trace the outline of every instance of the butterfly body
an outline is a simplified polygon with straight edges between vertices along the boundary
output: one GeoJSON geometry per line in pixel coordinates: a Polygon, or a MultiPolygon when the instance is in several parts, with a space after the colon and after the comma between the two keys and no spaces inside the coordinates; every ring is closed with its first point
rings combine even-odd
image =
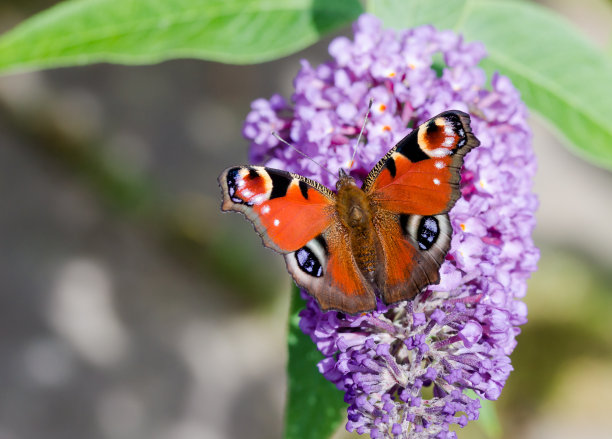
{"type": "Polygon", "coordinates": [[[218,177],[224,199],[221,209],[237,211],[246,215],[262,238],[265,245],[283,254],[289,271],[296,282],[315,298],[323,310],[333,309],[350,313],[364,312],[375,308],[377,295],[387,304],[414,297],[425,286],[439,282],[439,268],[450,247],[452,228],[447,213],[459,197],[460,171],[464,155],[479,143],[471,132],[469,115],[458,111],[447,111],[431,119],[403,139],[383,157],[366,178],[361,189],[350,175],[341,169],[335,193],[317,182],[289,172],[258,166],[243,166],[228,168],[218,177]]]}
{"type": "Polygon", "coordinates": [[[351,250],[356,263],[362,273],[370,282],[374,281],[374,275],[376,267],[376,239],[372,221],[375,207],[365,192],[357,186],[354,179],[342,171],[337,184],[336,203],[336,213],[342,226],[346,241],[350,243],[351,250]]]}

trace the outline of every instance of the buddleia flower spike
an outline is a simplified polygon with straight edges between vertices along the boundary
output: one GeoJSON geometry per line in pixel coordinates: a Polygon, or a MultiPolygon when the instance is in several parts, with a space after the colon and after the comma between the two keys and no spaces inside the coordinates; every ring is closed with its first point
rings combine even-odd
{"type": "Polygon", "coordinates": [[[521,300],[526,292],[526,280],[535,269],[539,253],[532,240],[537,200],[531,189],[536,167],[526,109],[509,78],[494,73],[489,84],[478,63],[487,53],[479,42],[467,43],[456,33],[425,26],[398,32],[383,29],[377,18],[363,14],[354,25],[354,40],[339,36],[328,47],[333,60],[315,67],[304,61],[295,81],[295,90],[290,102],[279,95],[254,101],[242,133],[251,141],[250,156],[257,163],[294,172],[333,187],[336,179],[271,136],[271,130],[332,171],[351,168],[351,176],[361,181],[387,150],[420,123],[449,108],[470,113],[472,130],[482,144],[467,155],[461,174],[461,196],[449,214],[453,230],[451,247],[440,270],[441,283],[427,287],[412,300],[386,306],[380,303],[375,311],[353,316],[335,312],[323,312],[308,295],[306,308],[301,313],[300,326],[326,357],[319,363],[320,372],[342,390],[349,405],[346,429],[377,438],[456,438],[449,428],[453,423],[462,426],[478,418],[480,402],[464,392],[470,388],[482,398],[497,400],[512,369],[510,357],[522,324],[527,321],[527,308],[521,300]],[[353,164],[352,155],[370,98],[374,101],[369,121],[353,164]],[[444,66],[433,65],[441,54],[444,66]]]}

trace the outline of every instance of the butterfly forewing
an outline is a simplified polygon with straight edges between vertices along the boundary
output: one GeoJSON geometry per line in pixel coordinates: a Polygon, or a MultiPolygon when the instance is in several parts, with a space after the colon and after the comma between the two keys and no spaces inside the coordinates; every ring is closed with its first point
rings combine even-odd
{"type": "Polygon", "coordinates": [[[362,188],[367,192],[380,208],[399,213],[426,215],[433,215],[448,212],[460,195],[459,187],[460,173],[464,155],[480,143],[471,132],[469,115],[459,111],[447,111],[425,122],[403,139],[381,159],[367,177],[362,188]]]}
{"type": "Polygon", "coordinates": [[[333,209],[334,196],[332,192],[315,182],[285,171],[255,166],[241,166],[226,169],[219,177],[219,183],[223,192],[222,211],[233,210],[244,214],[253,224],[256,230],[261,235],[265,245],[279,252],[284,253],[296,251],[325,230],[329,225],[333,209]]]}

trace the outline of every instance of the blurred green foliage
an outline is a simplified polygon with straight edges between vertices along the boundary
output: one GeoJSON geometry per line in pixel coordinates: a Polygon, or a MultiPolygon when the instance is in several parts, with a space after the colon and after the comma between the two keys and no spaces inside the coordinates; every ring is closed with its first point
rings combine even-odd
{"type": "Polygon", "coordinates": [[[332,2],[315,0],[97,0],[75,0],[61,3],[27,20],[0,38],[0,71],[19,71],[52,67],[89,64],[103,61],[130,64],[141,64],[158,62],[168,59],[190,57],[237,64],[263,62],[292,53],[314,43],[324,35],[348,23],[357,17],[362,10],[358,0],[336,0],[332,2]]]}
{"type": "Polygon", "coordinates": [[[343,419],[347,406],[344,402],[342,393],[318,371],[317,364],[324,357],[321,353],[312,349],[312,342],[309,336],[304,334],[299,327],[299,311],[305,307],[305,301],[301,298],[298,287],[293,287],[289,320],[288,346],[289,350],[287,402],[286,406],[284,439],[316,439],[329,437],[336,430],[343,419]]]}
{"type": "Polygon", "coordinates": [[[544,246],[539,270],[534,274],[526,301],[529,307],[529,323],[523,327],[512,359],[515,370],[511,375],[500,402],[501,409],[517,419],[528,417],[538,412],[553,395],[568,368],[587,357],[612,367],[612,320],[609,313],[612,308],[612,272],[610,268],[584,254],[579,254],[575,250],[544,246]]]}

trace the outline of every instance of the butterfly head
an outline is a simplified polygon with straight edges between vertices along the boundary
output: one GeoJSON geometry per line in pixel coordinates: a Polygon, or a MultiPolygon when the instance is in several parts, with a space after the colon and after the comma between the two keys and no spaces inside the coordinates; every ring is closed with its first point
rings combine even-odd
{"type": "Polygon", "coordinates": [[[346,172],[344,169],[340,168],[339,174],[339,178],[336,184],[336,189],[337,191],[344,187],[351,186],[356,186],[356,184],[355,179],[348,174],[346,172]]]}

